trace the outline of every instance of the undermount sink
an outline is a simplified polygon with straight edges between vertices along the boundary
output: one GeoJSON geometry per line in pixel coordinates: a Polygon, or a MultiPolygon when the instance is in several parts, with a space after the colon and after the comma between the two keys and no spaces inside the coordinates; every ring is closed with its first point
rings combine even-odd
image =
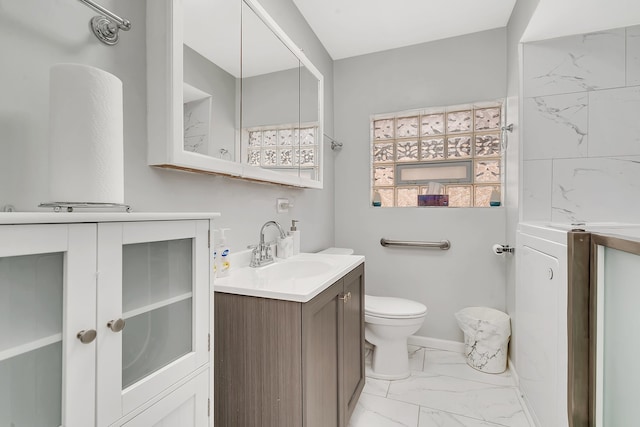
{"type": "Polygon", "coordinates": [[[302,253],[286,259],[278,259],[272,264],[257,268],[249,267],[252,251],[248,250],[236,255],[232,262],[235,267],[231,269],[229,276],[215,279],[214,288],[217,292],[222,292],[243,295],[301,302],[307,302],[365,260],[363,256],[350,255],[320,254],[302,253]]]}
{"type": "Polygon", "coordinates": [[[297,278],[306,278],[322,274],[328,272],[333,266],[329,263],[317,260],[291,260],[293,261],[281,262],[262,267],[256,270],[256,273],[259,277],[276,280],[281,280],[297,278]]]}

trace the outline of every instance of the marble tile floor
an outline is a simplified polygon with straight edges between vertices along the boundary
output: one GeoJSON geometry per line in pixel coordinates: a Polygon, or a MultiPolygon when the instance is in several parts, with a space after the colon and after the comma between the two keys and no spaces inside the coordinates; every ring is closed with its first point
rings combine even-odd
{"type": "MultiPolygon", "coordinates": [[[[391,381],[379,380],[368,377],[365,387],[350,422],[349,427],[393,427],[400,426],[423,427],[534,427],[513,379],[508,371],[501,374],[490,374],[477,371],[467,365],[463,354],[454,352],[413,346],[409,346],[411,376],[404,380],[391,381]]],[[[370,371],[370,355],[367,355],[367,371],[370,371]]]]}

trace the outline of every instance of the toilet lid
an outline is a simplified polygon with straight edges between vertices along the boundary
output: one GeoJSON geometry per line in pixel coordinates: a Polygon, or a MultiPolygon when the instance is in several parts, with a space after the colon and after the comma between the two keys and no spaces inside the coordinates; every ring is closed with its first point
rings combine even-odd
{"type": "Polygon", "coordinates": [[[388,318],[402,318],[415,317],[423,315],[427,313],[427,307],[418,302],[399,298],[389,297],[382,297],[365,295],[365,313],[369,315],[388,318]]]}

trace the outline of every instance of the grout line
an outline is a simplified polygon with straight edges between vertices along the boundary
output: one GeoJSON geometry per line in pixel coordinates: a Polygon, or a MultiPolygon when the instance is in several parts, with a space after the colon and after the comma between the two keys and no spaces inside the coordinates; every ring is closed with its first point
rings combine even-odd
{"type": "Polygon", "coordinates": [[[424,408],[425,409],[455,416],[457,416],[472,420],[479,421],[486,423],[490,426],[503,427],[505,427],[505,425],[491,421],[481,418],[477,418],[472,416],[466,415],[439,409],[420,405],[420,409],[424,408]]]}
{"type": "Polygon", "coordinates": [[[628,87],[629,80],[629,76],[628,69],[629,71],[628,62],[628,55],[629,51],[628,46],[628,38],[629,40],[628,31],[629,27],[624,28],[624,48],[625,70],[625,87],[628,87]]]}
{"type": "MultiPolygon", "coordinates": [[[[489,382],[478,379],[471,379],[453,375],[443,374],[436,372],[430,372],[425,370],[427,362],[426,363],[427,353],[430,349],[426,347],[420,347],[425,350],[424,354],[423,365],[422,371],[411,371],[414,372],[421,372],[427,374],[433,374],[441,376],[480,383],[494,386],[508,388],[514,387],[518,388],[513,376],[506,377],[502,376],[497,376],[494,378],[504,378],[509,380],[510,384],[506,385],[489,382]]],[[[436,351],[453,353],[460,354],[459,352],[451,351],[449,350],[431,349],[431,351],[436,351]]],[[[509,372],[509,366],[508,364],[505,372],[509,372]]],[[[486,375],[494,375],[492,374],[486,373],[486,375]]],[[[438,363],[435,365],[443,365],[438,363]]],[[[474,368],[469,367],[470,370],[474,368]]]]}
{"type": "MultiPolygon", "coordinates": [[[[523,412],[526,420],[532,427],[536,424],[531,424],[531,417],[525,404],[521,396],[521,393],[517,385],[513,384],[514,380],[513,376],[507,377],[511,383],[510,385],[500,385],[486,382],[479,380],[464,378],[453,375],[445,375],[438,373],[429,372],[425,371],[428,348],[419,346],[419,351],[423,351],[422,371],[411,371],[411,376],[416,377],[424,376],[425,378],[432,377],[442,377],[446,380],[448,378],[461,381],[476,383],[488,386],[485,390],[481,390],[481,392],[488,390],[500,390],[502,389],[511,390],[516,394],[519,410],[523,412]]],[[[421,408],[423,408],[443,413],[479,421],[484,422],[490,425],[501,426],[505,425],[485,419],[449,411],[424,406],[396,398],[390,396],[390,387],[393,381],[387,380],[386,393],[381,397],[390,401],[412,405],[418,407],[417,427],[419,426],[420,420],[421,408]]],[[[459,354],[458,352],[446,350],[439,350],[435,350],[459,354]]]]}
{"type": "Polygon", "coordinates": [[[536,424],[531,413],[522,393],[519,389],[516,389],[516,392],[518,400],[523,409],[526,418],[528,423],[529,423],[530,427],[536,427],[536,424]]]}

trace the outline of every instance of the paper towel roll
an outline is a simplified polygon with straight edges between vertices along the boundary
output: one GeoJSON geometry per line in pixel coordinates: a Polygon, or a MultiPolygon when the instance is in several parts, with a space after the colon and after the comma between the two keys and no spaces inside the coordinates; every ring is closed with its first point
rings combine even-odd
{"type": "Polygon", "coordinates": [[[109,73],[94,67],[78,64],[58,64],[51,67],[50,74],[50,192],[51,202],[124,203],[123,128],[123,97],[121,80],[109,73]]]}

